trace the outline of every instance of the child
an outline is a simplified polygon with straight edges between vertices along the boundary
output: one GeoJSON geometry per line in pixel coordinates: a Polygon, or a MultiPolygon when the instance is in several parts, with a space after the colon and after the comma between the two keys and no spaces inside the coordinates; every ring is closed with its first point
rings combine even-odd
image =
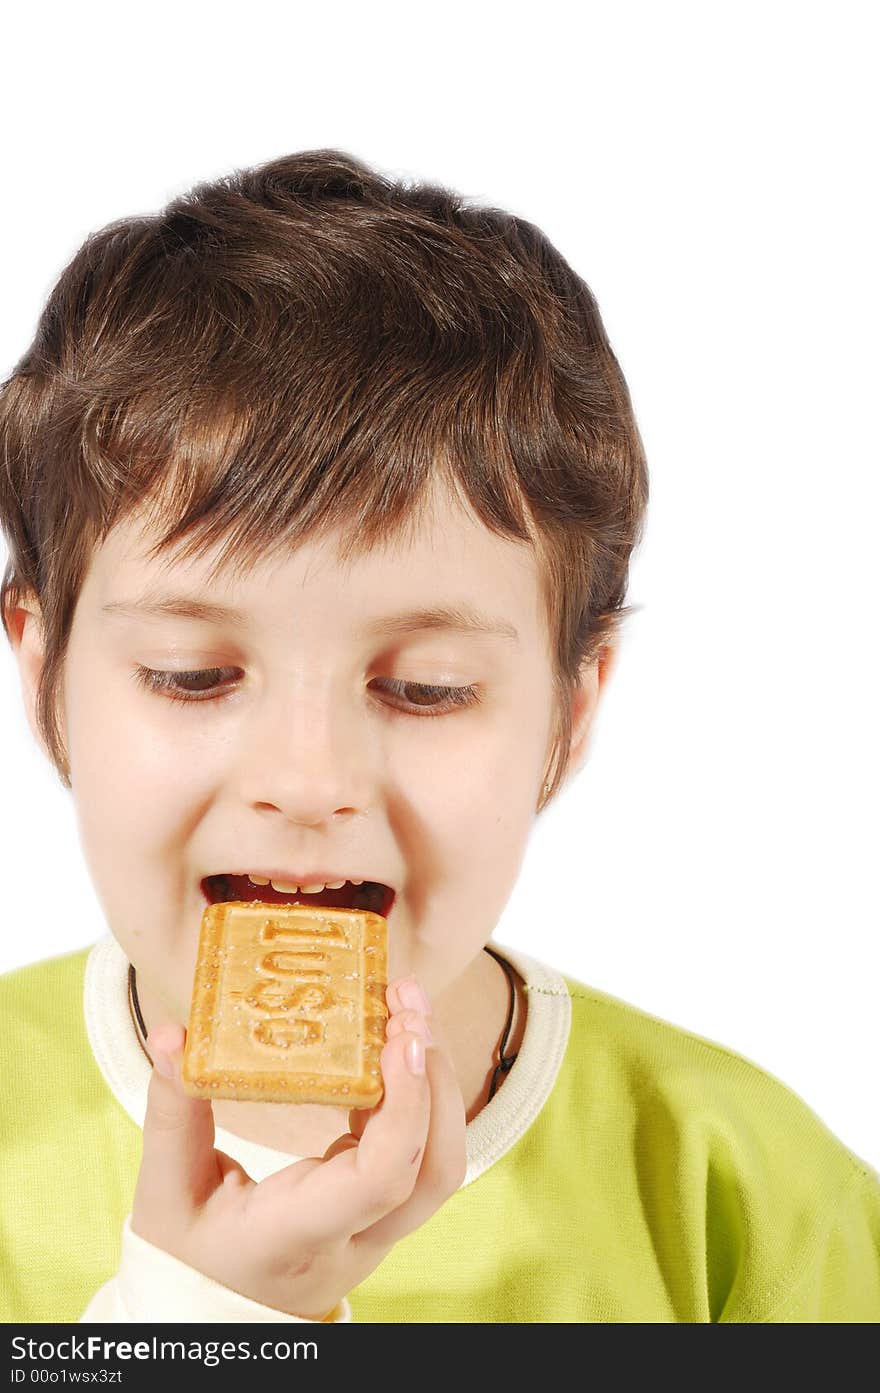
{"type": "Polygon", "coordinates": [[[787,1087],[737,1055],[563,975],[533,957],[488,943],[515,881],[535,816],[582,764],[623,621],[629,558],[643,531],[648,476],[628,392],[590,291],[535,226],[435,187],[397,184],[336,150],[300,153],[195,189],[157,216],[118,221],[88,239],[54,287],[32,346],[1,390],[0,518],[11,554],[1,599],[31,727],[74,799],[84,851],[111,933],[93,947],[10,973],[0,983],[3,1029],[1,1314],[6,1321],[728,1322],[871,1321],[880,1317],[880,1181],[787,1087]],[[375,1111],[190,1099],[180,1088],[180,1067],[201,916],[208,901],[269,896],[377,909],[389,919],[389,1021],[382,1061],[385,1096],[375,1111]]]}

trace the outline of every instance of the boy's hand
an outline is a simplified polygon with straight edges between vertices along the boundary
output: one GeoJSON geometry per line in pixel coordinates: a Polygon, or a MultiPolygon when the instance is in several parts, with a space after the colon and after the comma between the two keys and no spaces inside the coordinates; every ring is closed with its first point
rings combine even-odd
{"type": "Polygon", "coordinates": [[[436,1045],[425,1046],[429,1031],[424,1012],[406,1007],[399,993],[408,980],[391,984],[385,992],[390,1014],[381,1061],[384,1097],[374,1110],[351,1110],[350,1132],[333,1143],[321,1158],[304,1158],[256,1184],[235,1160],[215,1149],[212,1103],[185,1095],[179,1077],[186,1031],[178,1025],[162,1025],[149,1032],[148,1049],[154,1063],[144,1125],[143,1154],[130,1223],[135,1233],[227,1287],[273,1309],[319,1321],[378,1265],[396,1241],[425,1222],[461,1184],[465,1171],[465,1117],[463,1099],[448,1055],[436,1045]]]}

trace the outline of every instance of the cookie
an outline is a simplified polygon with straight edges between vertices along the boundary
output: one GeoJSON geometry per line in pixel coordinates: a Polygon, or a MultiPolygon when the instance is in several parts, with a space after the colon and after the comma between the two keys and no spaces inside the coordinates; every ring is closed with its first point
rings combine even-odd
{"type": "Polygon", "coordinates": [[[253,902],[221,902],[208,907],[203,914],[183,1068],[183,1089],[194,1097],[245,1101],[316,1103],[348,1108],[374,1107],[383,1093],[379,1057],[385,1042],[387,967],[387,921],[372,911],[253,902]]]}

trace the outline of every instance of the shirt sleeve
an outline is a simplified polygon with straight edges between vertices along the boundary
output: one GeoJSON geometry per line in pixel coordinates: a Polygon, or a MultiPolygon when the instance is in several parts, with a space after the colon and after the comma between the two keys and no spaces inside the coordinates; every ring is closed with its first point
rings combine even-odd
{"type": "MultiPolygon", "coordinates": [[[[121,1262],[117,1275],[99,1289],[80,1318],[80,1323],[163,1322],[248,1323],[315,1323],[261,1304],[222,1285],[147,1241],[131,1229],[130,1214],[123,1225],[121,1262]]],[[[351,1323],[351,1310],[347,1300],[343,1300],[320,1323],[351,1323]]]]}
{"type": "Polygon", "coordinates": [[[869,1167],[856,1176],[834,1208],[825,1217],[818,1242],[813,1245],[810,1256],[788,1292],[762,1320],[775,1323],[880,1323],[880,1177],[869,1167]]]}

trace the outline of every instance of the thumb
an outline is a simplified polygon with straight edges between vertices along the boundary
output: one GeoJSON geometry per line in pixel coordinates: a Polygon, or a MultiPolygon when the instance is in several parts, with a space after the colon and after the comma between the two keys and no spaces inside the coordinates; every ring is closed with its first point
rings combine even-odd
{"type": "Polygon", "coordinates": [[[150,1234],[137,1228],[136,1217],[190,1214],[204,1203],[221,1182],[221,1174],[214,1146],[214,1120],[210,1101],[191,1097],[183,1091],[181,1071],[185,1032],[178,1024],[164,1023],[153,1028],[147,1037],[147,1049],[154,1065],[149,1087],[143,1130],[143,1154],[133,1213],[133,1225],[146,1238],[150,1234]]]}

